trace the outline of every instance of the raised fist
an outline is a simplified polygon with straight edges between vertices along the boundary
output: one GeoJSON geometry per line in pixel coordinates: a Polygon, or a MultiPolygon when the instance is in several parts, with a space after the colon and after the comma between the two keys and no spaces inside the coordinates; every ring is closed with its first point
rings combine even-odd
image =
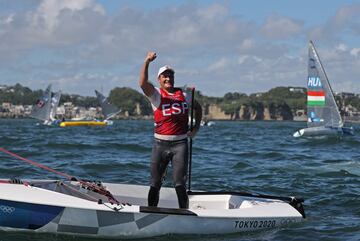
{"type": "Polygon", "coordinates": [[[151,62],[155,59],[156,59],[157,56],[155,52],[148,52],[145,60],[151,62]]]}

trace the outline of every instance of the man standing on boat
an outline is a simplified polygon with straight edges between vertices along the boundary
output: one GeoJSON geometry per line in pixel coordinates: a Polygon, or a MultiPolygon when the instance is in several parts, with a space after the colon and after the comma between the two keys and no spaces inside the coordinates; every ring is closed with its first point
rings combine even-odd
{"type": "Polygon", "coordinates": [[[174,87],[174,77],[175,71],[169,66],[165,65],[159,69],[157,77],[160,88],[156,88],[153,84],[148,81],[148,69],[149,65],[156,57],[156,52],[148,52],[141,69],[140,75],[139,84],[143,91],[150,101],[153,109],[155,126],[154,141],[151,160],[151,184],[148,196],[148,206],[157,206],[159,201],[159,194],[163,179],[165,175],[167,166],[171,160],[173,171],[173,180],[178,199],[179,208],[188,208],[188,196],[186,191],[186,187],[188,160],[188,137],[193,138],[199,129],[202,116],[202,109],[199,103],[194,100],[194,106],[192,107],[195,112],[195,126],[190,132],[188,122],[189,118],[189,108],[192,102],[191,100],[192,96],[188,94],[180,88],[174,87]]]}

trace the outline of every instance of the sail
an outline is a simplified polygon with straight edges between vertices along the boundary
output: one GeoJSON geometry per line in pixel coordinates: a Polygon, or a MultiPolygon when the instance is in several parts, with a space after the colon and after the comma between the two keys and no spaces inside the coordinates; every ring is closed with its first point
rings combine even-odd
{"type": "Polygon", "coordinates": [[[56,112],[58,106],[60,101],[61,95],[61,91],[59,91],[57,92],[52,94],[51,103],[50,118],[53,122],[55,120],[56,112]]]}
{"type": "Polygon", "coordinates": [[[341,127],[343,124],[333,93],[326,74],[319,57],[314,46],[310,40],[309,47],[308,65],[307,96],[307,107],[308,121],[307,123],[308,127],[328,126],[335,127],[341,127]]]}
{"type": "Polygon", "coordinates": [[[105,120],[107,120],[114,116],[122,110],[111,104],[105,96],[96,90],[95,91],[96,95],[100,105],[102,109],[102,113],[104,116],[105,120]]]}
{"type": "Polygon", "coordinates": [[[51,106],[51,85],[49,85],[46,89],[43,95],[37,100],[35,105],[33,106],[32,111],[30,115],[30,117],[40,120],[44,121],[48,121],[50,116],[51,106]]]}

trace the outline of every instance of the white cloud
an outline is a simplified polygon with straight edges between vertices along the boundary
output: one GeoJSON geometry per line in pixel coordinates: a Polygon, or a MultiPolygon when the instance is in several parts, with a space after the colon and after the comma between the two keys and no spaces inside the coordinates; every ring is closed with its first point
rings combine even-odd
{"type": "Polygon", "coordinates": [[[259,57],[255,56],[243,55],[241,57],[240,55],[237,61],[237,62],[239,65],[246,64],[246,62],[257,63],[261,62],[262,61],[259,57]]]}
{"type": "Polygon", "coordinates": [[[238,48],[242,53],[242,51],[246,52],[252,50],[256,45],[253,39],[247,38],[245,40],[244,38],[238,46],[238,48]]]}
{"type": "Polygon", "coordinates": [[[55,47],[74,44],[91,41],[93,38],[89,37],[95,28],[99,26],[98,22],[101,22],[99,18],[105,14],[104,9],[93,0],[76,0],[78,1],[66,0],[59,1],[53,0],[45,0],[40,2],[39,6],[34,10],[30,10],[24,13],[12,13],[7,15],[4,21],[0,22],[1,31],[0,36],[2,40],[0,43],[0,50],[11,54],[12,55],[23,54],[27,50],[39,47],[44,47],[53,46],[55,47]]]}
{"type": "Polygon", "coordinates": [[[335,15],[330,18],[323,24],[315,27],[310,31],[309,35],[311,39],[323,40],[329,42],[334,42],[339,41],[346,35],[352,34],[356,35],[360,34],[360,3],[356,3],[339,8],[335,15]]]}
{"type": "Polygon", "coordinates": [[[354,21],[358,21],[359,19],[360,9],[360,5],[358,4],[354,4],[346,6],[345,6],[339,9],[336,14],[331,20],[335,25],[336,26],[340,28],[345,27],[349,27],[347,26],[350,22],[354,21]]]}
{"type": "Polygon", "coordinates": [[[220,59],[209,66],[208,69],[210,71],[222,71],[227,70],[225,69],[229,66],[229,62],[226,58],[222,58],[220,59]]]}
{"type": "Polygon", "coordinates": [[[350,54],[353,56],[358,57],[360,54],[360,48],[354,48],[350,50],[350,54]]]}
{"type": "Polygon", "coordinates": [[[282,17],[277,15],[273,15],[273,16],[268,17],[265,22],[261,28],[261,32],[267,37],[271,39],[287,39],[295,36],[301,33],[303,29],[303,24],[300,22],[286,17],[282,17]]]}
{"type": "Polygon", "coordinates": [[[13,22],[14,18],[14,14],[11,14],[7,16],[4,21],[5,24],[11,24],[9,23],[13,22]]]}
{"type": "Polygon", "coordinates": [[[82,10],[88,8],[93,10],[93,11],[103,15],[105,14],[105,11],[100,5],[96,4],[94,0],[60,0],[62,1],[54,0],[43,0],[36,11],[33,15],[31,24],[35,26],[44,25],[49,31],[53,31],[59,24],[59,16],[63,10],[69,10],[74,12],[82,10]]]}
{"type": "Polygon", "coordinates": [[[343,52],[348,50],[348,47],[343,43],[341,43],[336,46],[336,50],[342,51],[343,52]]]}
{"type": "Polygon", "coordinates": [[[225,6],[220,4],[214,4],[212,5],[208,6],[210,7],[202,8],[198,9],[197,12],[198,16],[202,19],[209,21],[219,18],[223,17],[227,17],[229,10],[228,12],[228,7],[225,6]]]}
{"type": "MultiPolygon", "coordinates": [[[[61,90],[66,93],[79,93],[79,87],[82,93],[87,93],[87,95],[94,95],[94,91],[95,89],[99,90],[103,89],[104,93],[109,92],[115,85],[121,86],[126,85],[124,86],[129,86],[129,82],[124,81],[124,79],[129,79],[136,84],[136,81],[134,81],[133,77],[128,76],[126,77],[122,77],[116,76],[110,73],[105,74],[81,73],[75,73],[77,74],[64,76],[58,78],[50,79],[49,82],[52,83],[55,89],[57,88],[61,90]]],[[[133,84],[131,87],[136,88],[133,84]]]]}
{"type": "MultiPolygon", "coordinates": [[[[231,6],[219,3],[207,5],[184,4],[144,11],[139,8],[122,8],[109,14],[95,0],[63,1],[48,0],[26,11],[0,15],[0,74],[4,80],[28,83],[28,87],[44,88],[47,82],[51,82],[66,92],[93,95],[93,88],[99,88],[99,84],[110,89],[119,86],[126,86],[138,89],[137,83],[140,66],[147,52],[152,49],[158,53],[158,58],[150,66],[150,79],[154,79],[156,71],[163,64],[173,65],[176,69],[176,83],[180,85],[194,85],[205,94],[219,96],[231,91],[236,91],[248,93],[262,91],[281,85],[305,86],[304,80],[306,76],[307,45],[305,23],[285,16],[271,14],[262,25],[232,13],[231,6]]],[[[345,77],[349,83],[355,83],[359,62],[360,46],[345,40],[345,30],[354,29],[358,19],[356,5],[351,5],[354,9],[345,8],[341,9],[316,29],[310,29],[312,34],[317,31],[318,35],[326,38],[315,39],[319,53],[330,74],[336,79],[345,77]],[[340,33],[334,32],[334,27],[329,24],[334,22],[340,33]],[[353,18],[348,18],[345,13],[350,14],[353,18]]],[[[354,85],[354,91],[360,91],[360,85],[354,85]]]]}

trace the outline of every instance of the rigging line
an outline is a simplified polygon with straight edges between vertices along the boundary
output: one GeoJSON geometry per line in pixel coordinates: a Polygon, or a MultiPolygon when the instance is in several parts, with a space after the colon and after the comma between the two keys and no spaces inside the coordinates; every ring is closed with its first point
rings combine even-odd
{"type": "MultiPolygon", "coordinates": [[[[70,185],[63,182],[60,183],[64,188],[67,188],[72,191],[84,196],[85,197],[92,200],[104,205],[109,208],[115,211],[117,211],[123,208],[126,204],[127,203],[119,203],[120,207],[120,209],[116,207],[111,207],[102,202],[102,199],[96,198],[86,193],[84,193],[79,190],[75,188],[70,186],[70,185]]],[[[113,200],[116,201],[117,201],[110,193],[107,195],[105,195],[110,201],[109,195],[111,195],[113,200]]],[[[103,195],[105,194],[100,194],[103,195]]],[[[57,184],[59,185],[59,183],[57,184]]]]}
{"type": "Polygon", "coordinates": [[[63,182],[58,182],[57,185],[61,185],[65,188],[68,188],[69,190],[79,194],[80,195],[84,196],[85,199],[85,197],[87,198],[97,202],[98,200],[98,199],[86,193],[84,193],[79,190],[75,188],[70,186],[71,185],[66,184],[63,182]]]}
{"type": "Polygon", "coordinates": [[[54,173],[67,178],[71,180],[73,177],[67,174],[59,172],[44,165],[37,163],[25,158],[18,155],[5,149],[0,147],[0,151],[1,151],[7,154],[23,161],[36,166],[54,173]]]}
{"type": "Polygon", "coordinates": [[[87,186],[89,189],[102,195],[106,196],[109,200],[109,202],[113,204],[114,203],[120,205],[122,204],[107,190],[102,187],[101,187],[96,184],[88,182],[82,180],[78,180],[80,184],[87,186]]]}
{"type": "Polygon", "coordinates": [[[78,179],[73,176],[68,175],[68,174],[57,171],[51,168],[28,159],[20,156],[1,147],[0,146],[0,151],[1,151],[20,160],[36,166],[54,173],[61,176],[66,177],[67,179],[71,181],[75,179],[77,181],[81,184],[87,187],[91,190],[107,197],[108,198],[110,203],[120,204],[120,202],[107,190],[102,187],[99,187],[98,185],[85,181],[78,179]]]}

